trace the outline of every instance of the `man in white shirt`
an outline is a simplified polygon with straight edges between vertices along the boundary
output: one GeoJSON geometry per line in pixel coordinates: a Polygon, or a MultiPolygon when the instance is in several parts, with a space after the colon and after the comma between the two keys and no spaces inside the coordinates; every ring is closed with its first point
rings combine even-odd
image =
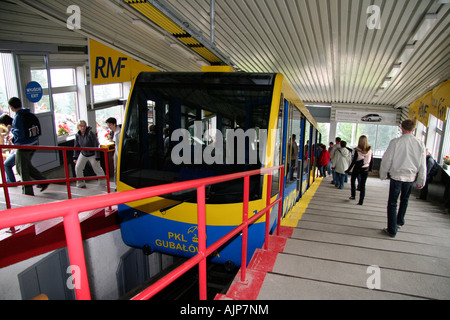
{"type": "Polygon", "coordinates": [[[408,202],[414,183],[416,183],[417,189],[422,189],[426,181],[426,149],[422,141],[412,135],[415,128],[415,124],[412,120],[407,120],[402,123],[402,136],[391,141],[383,157],[380,169],[380,177],[382,181],[390,176],[390,187],[387,212],[388,220],[388,227],[382,231],[393,237],[395,237],[399,227],[403,226],[405,222],[404,218],[407,210],[408,202]],[[400,194],[400,205],[397,213],[397,202],[400,194]]]}

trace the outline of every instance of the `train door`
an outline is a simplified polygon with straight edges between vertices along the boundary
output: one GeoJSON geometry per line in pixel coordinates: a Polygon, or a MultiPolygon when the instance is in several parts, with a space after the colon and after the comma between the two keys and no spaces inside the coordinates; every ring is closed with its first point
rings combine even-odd
{"type": "Polygon", "coordinates": [[[307,164],[305,160],[306,160],[304,156],[305,154],[305,146],[306,138],[305,140],[306,123],[306,119],[303,115],[300,118],[300,127],[299,150],[299,154],[298,175],[299,179],[298,180],[298,186],[299,194],[298,192],[297,202],[301,198],[304,192],[303,187],[306,183],[305,174],[304,176],[305,167],[307,164]]]}
{"type": "Polygon", "coordinates": [[[290,159],[287,159],[288,139],[290,130],[289,129],[289,102],[286,100],[284,100],[283,111],[283,119],[282,142],[282,150],[281,163],[285,168],[285,173],[282,182],[284,186],[283,201],[283,209],[282,207],[283,217],[286,207],[284,204],[287,197],[287,189],[286,191],[287,183],[287,178],[289,174],[289,163],[290,159]]]}
{"type": "Polygon", "coordinates": [[[318,148],[317,147],[317,130],[315,127],[311,126],[311,137],[310,141],[312,141],[311,145],[310,146],[310,164],[311,162],[310,171],[310,182],[309,186],[313,184],[315,180],[316,176],[316,171],[317,164],[316,166],[317,158],[316,153],[318,148]]]}
{"type": "Polygon", "coordinates": [[[285,185],[283,198],[284,206],[284,211],[287,212],[295,205],[297,197],[297,180],[298,176],[297,172],[298,164],[298,146],[299,128],[298,121],[293,120],[300,118],[300,113],[292,103],[288,104],[286,102],[285,109],[286,111],[284,121],[285,119],[285,129],[284,143],[286,144],[285,153],[286,162],[285,167],[285,185]]]}
{"type": "Polygon", "coordinates": [[[305,138],[306,142],[304,142],[303,151],[303,155],[302,153],[304,165],[303,163],[303,167],[302,188],[302,194],[304,194],[309,187],[310,185],[310,179],[309,179],[311,167],[311,150],[312,132],[312,128],[313,128],[310,123],[307,119],[303,119],[305,120],[305,138]]]}

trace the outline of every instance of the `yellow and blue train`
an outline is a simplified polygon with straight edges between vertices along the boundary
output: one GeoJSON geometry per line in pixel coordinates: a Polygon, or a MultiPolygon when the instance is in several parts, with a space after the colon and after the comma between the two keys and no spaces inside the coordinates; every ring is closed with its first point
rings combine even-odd
{"type": "MultiPolygon", "coordinates": [[[[279,173],[272,176],[272,201],[278,198],[279,182],[284,184],[283,216],[289,211],[314,180],[314,145],[320,142],[318,125],[282,74],[266,74],[226,72],[170,73],[144,72],[140,74],[134,82],[126,110],[119,152],[117,183],[117,191],[123,191],[276,166],[285,164],[285,176],[280,179],[279,173]],[[229,146],[235,146],[240,143],[245,148],[230,150],[229,146]],[[250,133],[243,136],[225,134],[237,132],[250,133]],[[295,134],[295,145],[291,140],[295,134]],[[230,145],[230,138],[236,143],[230,145]],[[257,157],[252,156],[252,152],[257,153],[257,157]]],[[[198,246],[196,189],[119,205],[119,214],[122,237],[125,243],[130,246],[177,256],[190,257],[196,254],[198,246]]],[[[242,223],[243,179],[207,186],[206,198],[207,245],[211,244],[242,223]]],[[[250,181],[250,217],[265,207],[268,175],[253,176],[250,181]]],[[[241,240],[239,236],[223,246],[212,258],[211,262],[241,266],[241,240]]],[[[252,257],[254,251],[264,244],[265,217],[249,228],[248,260],[252,257]]],[[[271,230],[277,225],[278,208],[274,207],[270,216],[271,230]]]]}

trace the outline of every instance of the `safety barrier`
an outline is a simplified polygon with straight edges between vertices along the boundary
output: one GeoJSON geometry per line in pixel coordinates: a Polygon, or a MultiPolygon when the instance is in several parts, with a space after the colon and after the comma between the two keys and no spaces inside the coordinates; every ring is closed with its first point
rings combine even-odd
{"type": "Polygon", "coordinates": [[[0,164],[2,183],[0,183],[0,187],[4,188],[5,200],[7,209],[11,209],[10,197],[8,190],[9,187],[43,184],[58,183],[66,183],[68,195],[68,199],[72,199],[70,182],[74,181],[85,180],[99,180],[104,179],[106,180],[107,192],[110,193],[108,150],[107,148],[84,148],[64,147],[42,146],[24,146],[4,145],[0,145],[0,152],[2,155],[4,149],[30,150],[43,151],[62,151],[63,157],[65,175],[65,179],[50,179],[42,181],[34,181],[10,183],[6,183],[6,178],[3,155],[0,160],[0,164]],[[105,176],[101,176],[77,178],[70,178],[67,156],[67,151],[91,151],[102,152],[104,153],[105,167],[105,176]]]}
{"type": "MultiPolygon", "coordinates": [[[[151,298],[197,264],[199,265],[199,296],[201,300],[207,300],[207,278],[206,261],[207,257],[242,231],[242,254],[241,281],[246,281],[246,271],[248,231],[248,227],[266,214],[265,242],[264,247],[268,249],[270,214],[270,209],[278,203],[278,222],[281,221],[283,190],[283,183],[280,184],[279,197],[271,204],[272,175],[274,170],[280,170],[280,183],[284,175],[284,166],[275,167],[216,177],[200,179],[134,190],[79,199],[74,199],[34,206],[0,211],[0,229],[59,217],[63,217],[63,223],[71,266],[76,266],[77,277],[73,277],[76,296],[78,300],[90,300],[91,298],[83,246],[80,223],[78,218],[78,214],[85,211],[112,206],[190,189],[197,189],[198,239],[198,254],[170,273],[134,297],[132,300],[145,300],[151,298]],[[205,186],[209,185],[244,178],[243,223],[232,231],[210,246],[206,248],[205,186]],[[250,176],[266,174],[268,180],[266,207],[249,219],[248,214],[250,176]]],[[[280,231],[280,223],[277,223],[277,235],[280,231]]]]}

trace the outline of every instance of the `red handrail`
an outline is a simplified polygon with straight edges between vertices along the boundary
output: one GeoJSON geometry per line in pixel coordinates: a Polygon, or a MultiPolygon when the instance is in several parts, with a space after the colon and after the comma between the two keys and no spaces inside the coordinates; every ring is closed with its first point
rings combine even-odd
{"type": "MultiPolygon", "coordinates": [[[[201,300],[206,300],[207,287],[206,278],[206,258],[224,244],[242,231],[243,233],[242,246],[243,250],[241,267],[243,271],[243,281],[245,281],[246,258],[247,236],[248,226],[257,221],[262,215],[266,214],[266,227],[270,223],[270,209],[278,203],[278,215],[277,232],[279,236],[282,207],[283,189],[284,166],[275,167],[216,177],[193,180],[134,190],[79,199],[74,199],[40,205],[0,211],[0,229],[59,217],[63,217],[70,262],[72,266],[78,266],[80,283],[75,283],[75,293],[78,300],[87,300],[91,299],[78,214],[82,212],[136,201],[165,194],[196,188],[197,189],[199,246],[198,254],[190,259],[181,266],[133,298],[133,300],[140,300],[149,299],[194,266],[199,264],[199,291],[201,300]],[[210,185],[233,180],[244,178],[244,184],[243,223],[232,231],[210,246],[206,248],[205,189],[206,185],[210,185]],[[271,183],[268,183],[267,196],[269,205],[248,220],[248,211],[249,177],[253,175],[268,174],[268,181],[272,181],[272,171],[280,169],[280,189],[278,199],[270,204],[271,192],[271,183]]],[[[266,228],[265,246],[268,247],[268,226],[266,228]]]]}
{"type": "Polygon", "coordinates": [[[106,179],[107,192],[110,193],[109,171],[108,152],[108,148],[83,148],[65,147],[43,146],[26,146],[4,145],[0,145],[0,153],[3,154],[3,149],[21,149],[47,151],[63,151],[63,158],[65,175],[65,179],[50,179],[42,181],[34,181],[36,180],[25,182],[7,183],[6,179],[3,155],[0,160],[0,165],[2,181],[0,185],[4,189],[6,205],[7,209],[11,209],[10,199],[8,189],[8,187],[54,183],[66,183],[68,195],[68,199],[72,199],[71,193],[70,182],[82,180],[97,180],[106,179]],[[103,152],[105,163],[105,176],[101,176],[77,178],[70,178],[67,157],[67,151],[86,151],[103,152]]]}

